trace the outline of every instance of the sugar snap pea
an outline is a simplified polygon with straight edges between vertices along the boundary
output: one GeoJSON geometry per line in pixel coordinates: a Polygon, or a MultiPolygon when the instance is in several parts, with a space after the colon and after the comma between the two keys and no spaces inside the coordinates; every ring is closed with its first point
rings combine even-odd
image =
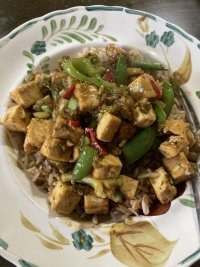
{"type": "Polygon", "coordinates": [[[123,154],[125,158],[126,163],[129,165],[133,163],[142,157],[151,147],[153,143],[156,136],[156,125],[154,124],[149,127],[144,129],[130,140],[129,142],[124,145],[123,150],[123,154]]]}
{"type": "Polygon", "coordinates": [[[149,70],[156,70],[154,71],[163,70],[169,70],[166,67],[159,63],[155,62],[153,62],[145,60],[139,60],[131,59],[129,63],[130,67],[135,67],[144,69],[149,70]]]}

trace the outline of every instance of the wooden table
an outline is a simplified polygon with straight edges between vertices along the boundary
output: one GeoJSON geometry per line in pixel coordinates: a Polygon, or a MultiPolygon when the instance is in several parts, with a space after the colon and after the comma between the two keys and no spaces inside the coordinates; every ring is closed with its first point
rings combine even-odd
{"type": "MultiPolygon", "coordinates": [[[[26,21],[36,17],[38,17],[55,10],[68,8],[74,6],[74,2],[76,2],[76,5],[93,5],[97,4],[108,5],[120,5],[125,6],[131,8],[143,10],[152,13],[161,17],[168,21],[169,21],[178,25],[194,36],[200,39],[200,0],[117,0],[113,1],[105,0],[67,0],[69,1],[61,0],[0,0],[0,38],[4,36],[19,25],[26,21]]],[[[8,262],[0,257],[0,267],[14,267],[14,265],[8,262]]],[[[191,267],[200,267],[200,260],[195,264],[191,267]]]]}

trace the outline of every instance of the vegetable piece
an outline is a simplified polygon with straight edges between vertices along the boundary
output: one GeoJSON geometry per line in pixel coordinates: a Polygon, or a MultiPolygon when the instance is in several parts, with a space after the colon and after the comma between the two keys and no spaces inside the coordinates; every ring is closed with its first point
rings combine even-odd
{"type": "Polygon", "coordinates": [[[115,76],[113,72],[109,70],[105,72],[103,76],[103,79],[109,82],[114,83],[115,81],[115,76]]]}
{"type": "Polygon", "coordinates": [[[89,60],[84,57],[80,57],[82,58],[71,58],[63,62],[62,66],[63,70],[69,74],[71,76],[80,81],[89,83],[90,84],[94,84],[99,87],[102,85],[103,86],[107,89],[112,89],[116,86],[115,85],[102,79],[96,68],[91,64],[89,60]]]}
{"type": "MultiPolygon", "coordinates": [[[[113,178],[115,179],[111,179],[97,180],[90,176],[87,176],[76,182],[83,184],[86,184],[94,188],[95,195],[101,198],[107,198],[111,199],[113,195],[116,201],[116,197],[115,193],[117,188],[121,185],[121,181],[118,180],[120,179],[113,178]]],[[[72,176],[71,172],[66,173],[62,174],[61,179],[62,182],[68,182],[72,181],[72,176]]],[[[119,195],[118,198],[119,200],[119,195]]]]}
{"type": "Polygon", "coordinates": [[[94,131],[97,127],[97,120],[94,116],[91,120],[89,128],[92,128],[94,131]]]}
{"type": "Polygon", "coordinates": [[[112,200],[113,202],[120,203],[123,201],[122,193],[120,191],[116,190],[113,194],[110,195],[109,193],[108,196],[109,194],[108,198],[112,200]]]}
{"type": "Polygon", "coordinates": [[[42,105],[41,108],[41,110],[48,113],[52,113],[52,111],[49,106],[50,105],[42,105]]]}
{"type": "Polygon", "coordinates": [[[71,86],[67,88],[63,96],[64,99],[70,99],[73,94],[75,90],[76,84],[72,84],[71,86]]]}
{"type": "Polygon", "coordinates": [[[155,124],[143,130],[138,134],[132,138],[129,142],[124,145],[123,149],[123,153],[127,163],[129,165],[133,163],[142,157],[151,147],[153,143],[156,136],[156,126],[155,124]]]}
{"type": "Polygon", "coordinates": [[[122,55],[120,55],[117,63],[115,75],[116,77],[116,82],[118,86],[123,85],[127,85],[128,83],[128,78],[127,65],[125,57],[122,55]]]}
{"type": "Polygon", "coordinates": [[[71,97],[69,101],[67,106],[68,108],[69,109],[73,111],[77,109],[78,107],[78,103],[75,97],[71,97]]]}
{"type": "Polygon", "coordinates": [[[172,86],[169,81],[165,81],[164,85],[163,83],[162,94],[162,101],[165,105],[164,111],[165,111],[167,117],[168,117],[171,111],[172,107],[174,103],[174,91],[172,86]]]}
{"type": "Polygon", "coordinates": [[[92,171],[92,166],[94,159],[97,155],[97,150],[89,146],[85,146],[81,152],[81,153],[77,161],[73,171],[72,177],[72,181],[73,183],[80,180],[90,173],[91,169],[92,171]]]}
{"type": "Polygon", "coordinates": [[[98,141],[96,137],[96,135],[95,131],[91,128],[86,128],[85,131],[85,133],[90,135],[91,141],[95,148],[99,151],[99,155],[102,157],[106,155],[108,153],[105,149],[98,141]]]}
{"type": "Polygon", "coordinates": [[[155,110],[157,122],[164,122],[167,118],[167,116],[163,108],[162,107],[161,103],[159,101],[155,101],[153,104],[154,112],[155,110]]]}
{"type": "Polygon", "coordinates": [[[69,120],[69,121],[68,125],[72,127],[76,127],[75,128],[80,126],[80,122],[78,121],[73,120],[69,120]]]}
{"type": "Polygon", "coordinates": [[[161,91],[157,84],[154,80],[151,80],[151,84],[153,89],[155,92],[157,96],[157,98],[161,98],[161,91]]]}
{"type": "Polygon", "coordinates": [[[150,70],[157,70],[155,71],[162,70],[169,70],[166,67],[159,63],[155,62],[153,62],[145,60],[139,60],[131,59],[129,63],[131,67],[135,67],[140,68],[147,70],[149,69],[150,70]]]}
{"type": "Polygon", "coordinates": [[[51,113],[42,111],[40,112],[34,112],[33,114],[35,118],[42,119],[47,119],[51,117],[51,113]]]}

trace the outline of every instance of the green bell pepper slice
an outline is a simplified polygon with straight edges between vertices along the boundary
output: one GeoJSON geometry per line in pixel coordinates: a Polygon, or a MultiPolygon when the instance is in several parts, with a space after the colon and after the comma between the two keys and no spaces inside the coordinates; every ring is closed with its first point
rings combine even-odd
{"type": "Polygon", "coordinates": [[[123,150],[123,154],[125,158],[127,164],[129,165],[133,163],[139,159],[150,149],[154,142],[154,140],[156,136],[157,128],[155,124],[154,124],[149,127],[144,129],[130,140],[129,142],[124,145],[123,150]]]}
{"type": "Polygon", "coordinates": [[[92,165],[95,157],[97,156],[98,152],[97,150],[89,146],[85,146],[82,150],[74,168],[72,175],[72,183],[79,181],[88,175],[92,169],[92,165]]]}
{"type": "Polygon", "coordinates": [[[62,66],[63,70],[71,76],[80,81],[85,82],[92,84],[94,84],[98,87],[103,86],[105,87],[105,89],[111,90],[115,88],[115,84],[105,81],[100,75],[98,70],[91,64],[89,60],[83,57],[79,58],[71,58],[63,62],[62,66]]]}

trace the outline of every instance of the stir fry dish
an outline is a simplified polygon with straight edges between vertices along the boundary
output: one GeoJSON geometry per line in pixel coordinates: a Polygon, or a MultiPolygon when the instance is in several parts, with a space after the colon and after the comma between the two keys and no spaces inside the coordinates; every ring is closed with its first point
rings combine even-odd
{"type": "Polygon", "coordinates": [[[165,205],[177,197],[177,185],[188,180],[195,171],[196,152],[197,140],[185,118],[185,114],[176,98],[177,87],[167,68],[161,64],[149,61],[135,49],[123,49],[113,44],[109,44],[102,48],[87,48],[75,58],[64,56],[59,60],[57,69],[49,73],[34,72],[26,77],[21,85],[10,93],[10,103],[0,123],[10,132],[22,137],[23,145],[19,149],[20,160],[24,170],[36,185],[48,192],[48,199],[51,209],[60,214],[66,215],[77,213],[82,218],[89,215],[108,214],[112,217],[120,215],[125,216],[143,214],[148,215],[155,201],[165,205]]]}

